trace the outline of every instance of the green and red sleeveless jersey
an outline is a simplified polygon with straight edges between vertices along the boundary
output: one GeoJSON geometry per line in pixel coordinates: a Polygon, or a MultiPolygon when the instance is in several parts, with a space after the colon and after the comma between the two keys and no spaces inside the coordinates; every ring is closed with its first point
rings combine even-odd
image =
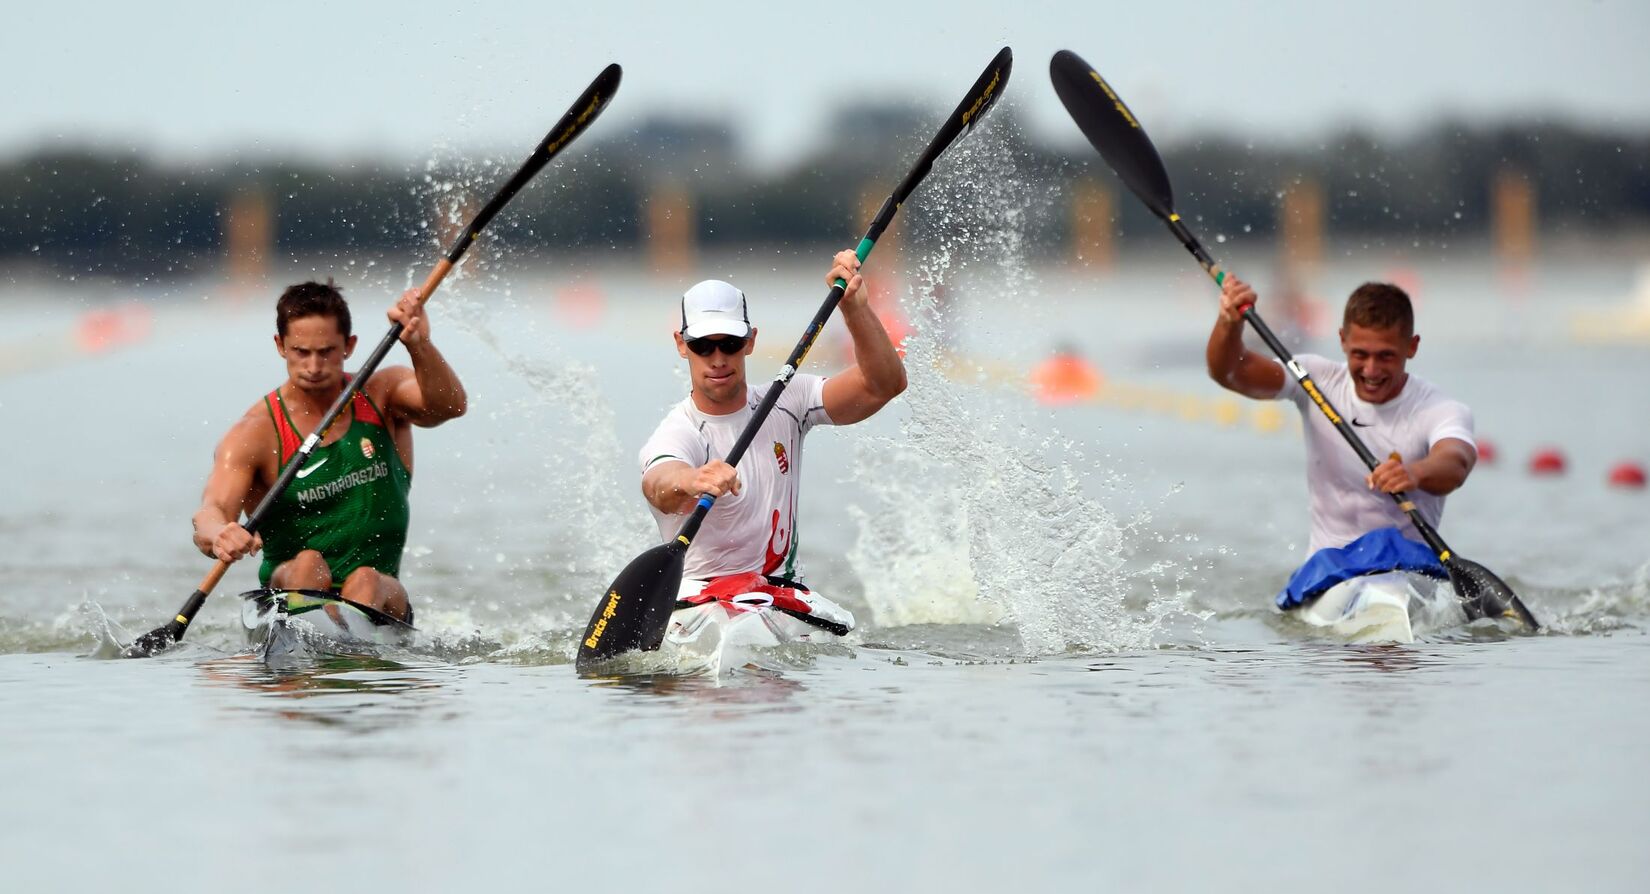
{"type": "MultiPolygon", "coordinates": [[[[317,446],[284,492],[279,495],[259,528],[264,543],[260,582],[267,587],[275,568],[308,548],[320,552],[331,570],[335,588],[356,568],[367,567],[397,577],[410,520],[409,500],[410,477],[377,406],[361,391],[353,397],[350,426],[343,438],[333,443],[317,446]]],[[[280,471],[284,471],[299,451],[303,438],[294,426],[277,388],[264,398],[280,440],[280,471]]]]}

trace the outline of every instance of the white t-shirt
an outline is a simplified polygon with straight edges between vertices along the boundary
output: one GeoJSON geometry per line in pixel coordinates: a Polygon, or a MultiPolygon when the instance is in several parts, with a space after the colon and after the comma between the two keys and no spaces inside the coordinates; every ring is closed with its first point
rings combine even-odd
{"type": "MultiPolygon", "coordinates": [[[[686,553],[685,579],[704,579],[754,571],[795,579],[797,546],[796,525],[803,439],[815,425],[834,425],[823,408],[824,376],[798,374],[793,377],[762,424],[737,468],[741,483],[740,493],[718,497],[686,553]]],[[[697,468],[714,459],[725,459],[772,383],[749,387],[746,408],[732,414],[717,416],[699,412],[690,396],[671,409],[638,454],[643,474],[660,463],[679,461],[697,468]]],[[[663,543],[674,539],[686,516],[662,513],[650,503],[663,543]]]]}
{"type": "MultiPolygon", "coordinates": [[[[1343,546],[1375,528],[1397,526],[1409,539],[1422,540],[1409,518],[1386,493],[1366,487],[1367,467],[1286,368],[1287,384],[1275,398],[1292,400],[1302,416],[1307,452],[1307,478],[1310,500],[1311,550],[1343,546]]],[[[1442,394],[1434,385],[1411,373],[1397,397],[1378,405],[1359,400],[1347,364],[1316,355],[1302,354],[1294,356],[1330,403],[1352,427],[1379,462],[1397,451],[1406,463],[1421,458],[1440,440],[1453,437],[1475,447],[1473,414],[1467,406],[1442,394]]],[[[1408,492],[1423,517],[1435,527],[1440,523],[1445,498],[1418,489],[1408,492]]]]}

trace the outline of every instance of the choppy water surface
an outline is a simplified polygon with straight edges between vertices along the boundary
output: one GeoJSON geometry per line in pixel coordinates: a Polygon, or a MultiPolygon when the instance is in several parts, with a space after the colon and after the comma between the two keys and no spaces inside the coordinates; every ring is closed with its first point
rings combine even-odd
{"type": "MultiPolygon", "coordinates": [[[[437,296],[434,332],[471,390],[470,416],[419,436],[413,524],[404,572],[427,637],[409,651],[272,670],[242,652],[232,594],[253,584],[251,566],[234,569],[178,651],[148,662],[93,659],[101,631],[128,638],[167,619],[208,567],[187,536],[213,445],[228,423],[280,380],[267,297],[311,268],[281,269],[258,297],[231,302],[224,284],[13,280],[1,311],[10,363],[0,381],[6,497],[0,503],[0,735],[9,771],[0,810],[0,861],[9,887],[272,888],[310,877],[383,887],[618,882],[624,886],[981,889],[1000,886],[1445,887],[1639,889],[1650,871],[1641,840],[1650,823],[1650,725],[1636,707],[1650,697],[1650,497],[1603,485],[1609,462],[1650,454],[1650,424],[1620,404],[1626,383],[1650,381],[1646,346],[1581,344],[1566,336],[1566,313],[1630,299],[1634,265],[1609,258],[1539,267],[1513,301],[1483,260],[1428,261],[1374,245],[1324,269],[1316,286],[1331,301],[1362,279],[1395,271],[1420,282],[1422,352],[1413,368],[1468,402],[1502,454],[1451,501],[1444,532],[1458,551],[1496,569],[1524,595],[1549,632],[1509,638],[1491,625],[1435,629],[1414,646],[1358,647],[1324,641],[1270,612],[1270,597],[1304,553],[1303,452],[1289,420],[1223,416],[1198,364],[1214,301],[1190,262],[1169,255],[1108,273],[1023,258],[1040,196],[987,150],[906,212],[913,245],[871,259],[909,318],[911,391],[873,423],[810,438],[802,533],[809,582],[853,608],[863,625],[842,649],[773,655],[777,670],[713,679],[578,680],[569,665],[575,638],[604,583],[649,542],[633,451],[686,384],[667,338],[682,277],[584,257],[540,266],[484,255],[437,296]],[[1106,401],[1053,410],[1030,401],[1013,379],[1062,340],[1100,362],[1114,387],[1106,401]],[[80,311],[132,300],[153,314],[148,339],[96,355],[77,354],[68,336],[80,311]],[[1529,450],[1552,443],[1571,454],[1569,477],[1535,481],[1519,469],[1529,450]],[[1000,184],[990,201],[1026,214],[986,216],[966,200],[982,171],[1000,184]]],[[[730,277],[750,293],[761,334],[752,376],[768,377],[823,295],[823,250],[704,259],[701,275],[730,277]]],[[[378,337],[378,310],[422,265],[337,261],[366,342],[378,337]]],[[[841,366],[838,331],[808,358],[820,370],[841,366]]]]}

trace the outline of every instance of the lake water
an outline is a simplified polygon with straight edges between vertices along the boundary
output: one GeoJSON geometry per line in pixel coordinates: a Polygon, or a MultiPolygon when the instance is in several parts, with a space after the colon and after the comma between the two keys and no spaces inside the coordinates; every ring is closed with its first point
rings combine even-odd
{"type": "MultiPolygon", "coordinates": [[[[1352,245],[1311,283],[1332,310],[1361,278],[1397,276],[1417,286],[1423,349],[1411,368],[1467,402],[1500,454],[1451,499],[1443,531],[1455,549],[1506,577],[1547,627],[1540,636],[1511,636],[1488,624],[1427,630],[1413,646],[1352,646],[1327,640],[1273,613],[1270,599],[1305,552],[1303,453],[1293,419],[1224,408],[1199,366],[1215,298],[1190,260],[1161,253],[1105,271],[1025,260],[1010,231],[986,240],[875,255],[869,263],[912,316],[911,390],[875,421],[809,439],[801,528],[808,580],[861,618],[844,648],[776,655],[779,671],[710,678],[579,679],[570,665],[576,637],[607,580],[652,540],[637,488],[635,450],[687,382],[669,343],[675,296],[698,275],[655,274],[602,256],[539,263],[483,252],[431,304],[436,337],[470,388],[471,415],[418,437],[413,526],[404,571],[426,638],[409,651],[275,671],[244,653],[233,594],[255,584],[250,563],[233,569],[178,650],[145,662],[89,658],[105,625],[128,638],[169,618],[209,566],[189,544],[189,520],[221,431],[282,376],[269,337],[278,284],[329,272],[346,285],[364,342],[376,340],[390,295],[423,274],[423,262],[335,260],[283,267],[245,298],[218,280],[131,283],[15,275],[3,285],[0,469],[0,740],[9,768],[0,803],[0,859],[7,889],[275,889],[323,878],[328,885],[534,887],[869,889],[1429,888],[1641,890],[1650,874],[1650,724],[1638,709],[1650,695],[1650,494],[1605,486],[1611,462],[1650,459],[1650,349],[1573,338],[1574,316],[1632,299],[1636,270],[1631,255],[1550,259],[1517,285],[1473,253],[1352,245]],[[1063,340],[1101,365],[1111,386],[1104,401],[1051,409],[1030,399],[1014,378],[1063,340]],[[129,306],[148,336],[95,355],[72,347],[82,313],[129,306]],[[1569,475],[1537,480],[1521,469],[1531,451],[1551,444],[1569,454],[1569,475]],[[948,288],[941,308],[922,299],[937,276],[948,288]]],[[[744,286],[760,331],[752,379],[769,377],[822,297],[825,249],[706,258],[697,270],[744,286]]],[[[841,368],[840,323],[808,359],[816,372],[841,368]]],[[[944,214],[912,209],[912,233],[943,232],[944,214]]],[[[1268,269],[1260,248],[1231,245],[1239,268],[1268,269]]]]}

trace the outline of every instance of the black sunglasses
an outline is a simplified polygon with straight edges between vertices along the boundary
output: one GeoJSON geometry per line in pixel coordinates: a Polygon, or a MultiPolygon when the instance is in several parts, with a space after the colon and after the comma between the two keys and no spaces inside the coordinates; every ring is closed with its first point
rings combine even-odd
{"type": "Polygon", "coordinates": [[[747,343],[747,337],[726,336],[719,338],[704,337],[686,340],[686,346],[694,353],[702,357],[708,357],[719,348],[725,355],[734,356],[743,351],[747,343]]]}

